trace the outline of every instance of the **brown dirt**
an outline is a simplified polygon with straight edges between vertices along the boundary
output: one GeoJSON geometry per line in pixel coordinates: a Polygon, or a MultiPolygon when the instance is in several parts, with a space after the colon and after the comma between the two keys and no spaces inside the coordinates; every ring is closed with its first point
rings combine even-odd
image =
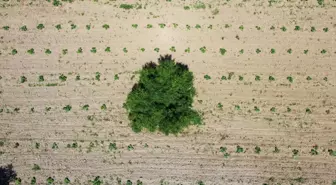
{"type": "Polygon", "coordinates": [[[69,177],[73,184],[86,184],[96,176],[101,176],[105,184],[117,184],[117,177],[122,179],[123,185],[128,178],[134,184],[139,178],[145,185],[166,184],[196,184],[199,179],[207,185],[249,184],[331,184],[336,178],[336,157],[329,155],[328,149],[336,150],[336,130],[335,15],[335,1],[325,1],[325,7],[318,6],[317,1],[279,1],[271,5],[266,1],[209,1],[204,9],[184,10],[184,6],[197,3],[193,1],[152,1],[142,2],[142,9],[124,10],[118,7],[122,3],[134,3],[135,1],[64,2],[58,8],[45,1],[18,1],[0,2],[0,26],[11,26],[8,31],[1,29],[0,62],[0,108],[4,110],[0,115],[0,140],[4,141],[4,146],[0,146],[0,165],[12,164],[25,185],[30,183],[30,179],[35,176],[39,184],[44,184],[49,176],[54,178],[57,184],[62,184],[64,177],[69,177]],[[126,113],[122,106],[127,94],[137,78],[131,79],[135,71],[148,61],[154,61],[162,54],[171,53],[176,60],[187,64],[194,73],[197,92],[194,108],[204,113],[205,126],[191,127],[178,137],[146,133],[136,134],[131,131],[126,113]],[[220,77],[234,71],[233,79],[224,81],[220,77]],[[220,148],[226,146],[230,157],[224,158],[220,148]],[[118,151],[109,151],[109,144],[115,142],[118,151]],[[318,155],[310,155],[314,145],[318,145],[318,155]],[[66,83],[58,80],[60,73],[68,77],[66,83]],[[68,104],[73,107],[69,113],[61,109],[68,104]],[[38,164],[42,169],[36,172],[32,170],[33,164],[38,164]],[[244,153],[236,153],[237,144],[244,148],[244,153]],[[94,80],[96,71],[101,73],[101,81],[94,80]],[[27,82],[21,84],[19,80],[22,75],[27,76],[27,82]],[[85,103],[90,105],[88,112],[80,109],[85,103]],[[79,148],[66,148],[74,142],[78,142],[79,148]],[[219,48],[225,48],[227,52],[223,57],[219,52],[219,48]],[[23,32],[18,29],[26,24],[29,31],[23,32]],[[262,147],[259,155],[253,151],[256,146],[262,147]],[[40,22],[46,27],[42,30],[35,29],[40,22]],[[208,51],[204,54],[198,49],[205,45],[208,51]],[[35,55],[29,55],[26,51],[34,47],[35,55]],[[44,75],[45,82],[38,82],[38,75],[44,75]],[[293,158],[293,149],[300,151],[298,157],[293,158]],[[102,24],[110,24],[108,31],[102,28],[102,24]],[[80,46],[84,49],[82,54],[75,53],[80,46]],[[48,48],[53,52],[49,56],[43,52],[48,48]],[[102,104],[107,104],[107,111],[100,110],[102,104]],[[103,50],[108,46],[112,47],[110,54],[103,50]],[[128,144],[134,145],[134,150],[127,151],[128,144]],[[166,23],[166,28],[159,28],[158,23],[166,23]],[[10,54],[14,47],[19,52],[15,55],[10,54]],[[63,28],[59,31],[54,27],[60,23],[63,28]],[[176,46],[176,53],[169,50],[170,46],[176,46]],[[287,80],[288,75],[294,78],[293,84],[287,80]],[[90,53],[92,47],[97,47],[97,53],[90,53]],[[62,49],[68,49],[68,55],[62,55],[62,49]],[[270,75],[277,79],[271,83],[268,79],[270,75]],[[280,149],[279,153],[273,153],[275,145],[280,149]],[[54,142],[58,144],[58,149],[51,149],[54,142]],[[114,80],[114,74],[119,74],[120,80],[114,80]],[[203,78],[206,74],[212,77],[209,81],[203,78]],[[40,149],[35,148],[36,141],[41,144],[40,149]],[[76,29],[69,28],[71,23],[77,25],[76,29]],[[45,86],[49,83],[58,83],[57,86],[45,86]],[[256,74],[261,77],[261,81],[255,81],[256,74]],[[276,114],[270,111],[271,107],[276,107],[276,114]],[[217,107],[218,103],[224,104],[222,110],[217,107]],[[88,115],[94,115],[93,121],[88,120],[88,115]],[[293,30],[296,25],[301,27],[300,31],[293,30]],[[132,28],[131,24],[139,24],[137,29],[132,28]],[[271,48],[277,49],[275,54],[270,53],[271,48]],[[157,47],[161,49],[159,53],[152,50],[157,47]],[[147,29],[146,24],[152,24],[153,28],[147,29]],[[311,32],[311,26],[316,27],[316,32],[311,32]],[[280,31],[282,26],[287,28],[286,32],[280,31]],[[306,108],[312,110],[311,114],[306,113],[306,108]],[[215,9],[219,10],[219,14],[213,15],[215,9]],[[196,24],[201,25],[201,29],[195,29],[196,24]],[[326,27],[330,28],[327,33],[322,30],[326,27]],[[239,105],[241,110],[235,110],[235,105],[239,105]],[[91,31],[84,27],[91,24],[91,31]],[[190,53],[183,52],[190,46],[190,53]],[[81,80],[74,80],[79,73],[81,80]],[[327,50],[325,54],[320,53],[322,49],[327,50]],[[177,23],[178,27],[174,28],[172,23],[177,23]],[[125,46],[129,52],[122,52],[125,46]],[[255,53],[258,47],[262,53],[255,53]],[[260,112],[253,110],[256,105],[260,112]],[[46,111],[46,107],[51,107],[51,111],[46,111]],[[287,107],[291,107],[291,112],[287,112],[287,107]],[[245,30],[238,29],[242,24],[245,30]],[[15,148],[15,143],[19,143],[19,147],[15,148]],[[147,51],[141,52],[142,46],[147,51]],[[238,53],[243,48],[244,54],[238,53]],[[288,48],[294,52],[287,53],[288,48]],[[239,76],[245,77],[241,82],[239,76]],[[309,82],[307,76],[313,77],[309,82]],[[261,31],[255,28],[260,25],[261,31]],[[185,29],[190,24],[190,30],[185,29]],[[16,107],[21,109],[15,112],[16,107]]]}

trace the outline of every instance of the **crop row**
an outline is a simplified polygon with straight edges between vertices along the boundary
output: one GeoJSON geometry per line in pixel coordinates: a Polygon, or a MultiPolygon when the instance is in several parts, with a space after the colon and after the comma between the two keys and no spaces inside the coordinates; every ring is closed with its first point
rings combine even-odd
{"type": "MultiPolygon", "coordinates": [[[[230,154],[235,153],[237,154],[242,153],[247,153],[259,154],[263,153],[263,149],[266,149],[259,146],[255,146],[252,150],[248,148],[244,148],[244,147],[240,145],[236,145],[231,151],[226,147],[223,146],[219,147],[218,152],[224,155],[224,159],[230,157],[230,154]]],[[[330,149],[322,148],[317,145],[313,145],[315,146],[312,146],[308,153],[313,156],[319,155],[319,154],[323,153],[327,153],[331,156],[336,157],[336,150],[330,149]]],[[[95,140],[94,142],[90,142],[88,146],[87,147],[87,153],[91,152],[93,148],[98,147],[102,147],[104,143],[104,141],[100,141],[95,140]]],[[[77,141],[73,141],[75,142],[69,143],[64,147],[67,149],[79,149],[82,151],[83,147],[84,146],[80,145],[77,141]]],[[[108,145],[108,151],[112,152],[116,152],[121,150],[120,149],[115,142],[110,142],[108,145]]],[[[269,151],[274,154],[280,153],[283,150],[275,145],[274,148],[267,147],[267,152],[264,154],[269,154],[270,152],[269,151]]],[[[300,156],[300,152],[299,150],[294,148],[295,149],[290,149],[292,153],[292,157],[296,159],[300,156]]],[[[136,149],[138,147],[134,144],[130,144],[126,146],[127,151],[132,151],[136,149]]],[[[51,145],[51,150],[57,150],[59,149],[59,145],[55,142],[51,145]]],[[[37,142],[36,142],[34,147],[36,148],[34,149],[41,149],[41,144],[37,142]]],[[[20,144],[17,142],[14,144],[14,148],[19,148],[20,144]]],[[[5,142],[0,140],[0,147],[4,146],[5,142]]],[[[146,143],[141,147],[146,148],[150,146],[146,143]]],[[[79,142],[84,142],[84,139],[79,142]]],[[[288,153],[287,149],[285,152],[288,153]]],[[[168,146],[166,146],[170,148],[172,147],[168,146]]],[[[231,145],[230,148],[232,148],[231,145]]]]}
{"type": "MultiPolygon", "coordinates": [[[[212,25],[199,25],[201,24],[191,25],[187,24],[182,27],[182,26],[176,23],[167,24],[163,23],[160,23],[156,25],[150,24],[143,25],[142,27],[149,29],[154,28],[156,26],[163,29],[167,27],[182,28],[184,27],[186,30],[195,29],[200,29],[204,28],[208,29],[212,29],[215,27],[212,25]]],[[[263,30],[269,30],[273,31],[277,29],[283,31],[281,32],[285,32],[289,30],[300,31],[306,31],[315,32],[319,31],[328,32],[330,28],[326,27],[325,27],[318,29],[314,26],[309,27],[307,28],[303,28],[297,25],[293,27],[295,28],[290,29],[284,26],[280,27],[270,26],[272,27],[266,28],[261,28],[260,26],[256,26],[253,28],[259,31],[263,30]]],[[[18,30],[23,31],[27,31],[31,28],[29,28],[25,25],[22,26],[17,28],[18,30]]],[[[72,23],[67,26],[72,30],[79,28],[76,24],[72,23]]],[[[107,30],[111,28],[109,24],[104,24],[99,26],[97,26],[102,28],[103,29],[107,30]]],[[[46,28],[44,24],[38,24],[35,29],[40,30],[42,30],[46,28]]],[[[65,28],[62,24],[58,24],[54,26],[53,27],[58,30],[61,30],[65,28]]],[[[230,24],[226,24],[222,26],[218,25],[219,28],[229,28],[234,27],[230,24]]],[[[247,28],[243,26],[245,25],[238,25],[240,26],[236,26],[239,30],[243,31],[247,28]]],[[[95,27],[90,24],[84,26],[88,30],[90,30],[95,27]]],[[[12,28],[11,27],[7,25],[8,26],[4,26],[1,28],[5,30],[9,30],[12,28]]],[[[140,26],[137,24],[131,24],[132,28],[136,29],[140,26]]]]}
{"type": "MultiPolygon", "coordinates": [[[[200,51],[201,53],[205,53],[209,51],[213,52],[217,50],[219,54],[225,56],[228,52],[228,50],[224,48],[214,49],[210,50],[205,46],[203,46],[192,52],[200,51]]],[[[259,48],[254,49],[256,50],[251,50],[251,52],[255,52],[257,54],[265,53],[274,54],[278,53],[276,49],[275,48],[265,49],[259,48]]],[[[31,48],[23,52],[28,54],[33,55],[36,53],[34,48],[31,48]]],[[[89,49],[90,53],[96,54],[99,50],[95,47],[93,47],[89,49]]],[[[15,55],[19,53],[18,49],[13,48],[11,52],[8,54],[12,55],[15,55]]],[[[282,52],[286,53],[291,54],[295,51],[291,48],[286,49],[282,52]]],[[[82,54],[85,50],[81,47],[79,47],[76,51],[77,54],[82,54]]],[[[53,54],[51,53],[53,52],[49,49],[44,49],[44,53],[47,55],[53,54]]],[[[69,52],[69,50],[67,49],[62,49],[61,53],[66,56],[69,52]]],[[[325,49],[321,49],[316,52],[323,54],[327,54],[327,50],[325,49]]],[[[105,47],[107,48],[100,50],[109,53],[111,52],[111,47],[105,47]]],[[[168,49],[172,52],[176,52],[177,50],[175,46],[172,46],[168,49]]],[[[189,47],[184,49],[183,49],[185,53],[189,53],[191,52],[191,48],[189,47]]],[[[241,55],[243,55],[246,51],[243,49],[241,49],[237,52],[241,55]]],[[[124,53],[128,53],[129,50],[125,47],[119,50],[123,51],[124,53]]],[[[308,48],[304,50],[300,52],[307,55],[309,52],[308,48]]],[[[161,48],[155,47],[157,48],[152,49],[152,51],[159,52],[161,48]]],[[[140,48],[136,51],[144,52],[147,50],[144,48],[140,48]]]]}
{"type": "MultiPolygon", "coordinates": [[[[261,108],[257,106],[249,107],[251,108],[244,107],[250,114],[252,110],[257,113],[264,111],[262,109],[269,111],[273,113],[277,113],[279,111],[276,107],[262,108],[261,108]]],[[[0,108],[0,113],[6,113],[11,114],[16,113],[20,113],[20,108],[18,107],[13,108],[8,106],[3,106],[5,107],[0,108]]],[[[84,111],[88,111],[91,105],[85,104],[80,106],[79,105],[79,109],[84,111]]],[[[61,108],[65,112],[69,112],[73,109],[72,105],[67,105],[61,108]]],[[[244,109],[239,105],[237,104],[232,106],[232,110],[233,109],[237,111],[241,111],[244,109]]],[[[308,107],[303,110],[307,114],[312,114],[312,109],[308,107]]],[[[107,105],[105,104],[101,104],[100,109],[103,111],[107,110],[107,105]]],[[[50,112],[52,109],[52,107],[48,106],[44,108],[44,112],[50,112]]],[[[217,105],[217,109],[223,110],[223,104],[219,102],[217,105]]],[[[291,106],[287,106],[286,110],[284,112],[290,113],[292,110],[291,106]]],[[[87,116],[87,119],[91,121],[95,119],[93,114],[92,116],[87,116]]],[[[34,113],[37,112],[33,106],[31,109],[30,107],[30,113],[34,113]]],[[[325,111],[326,114],[330,114],[330,110],[329,109],[325,111]]],[[[202,100],[199,100],[199,103],[202,103],[202,100]]],[[[58,108],[57,107],[53,109],[53,110],[58,108]]],[[[299,111],[295,112],[298,113],[298,112],[299,111]]]]}
{"type": "MultiPolygon", "coordinates": [[[[239,81],[244,81],[245,77],[242,75],[236,75],[234,72],[230,72],[226,75],[221,76],[220,80],[223,81],[231,80],[233,79],[237,76],[239,81]]],[[[60,74],[58,78],[59,78],[60,82],[64,82],[67,81],[68,77],[66,75],[62,74],[60,74]]],[[[96,72],[94,78],[93,77],[91,78],[100,82],[101,74],[100,72],[96,72]]],[[[20,83],[24,83],[28,81],[27,77],[26,76],[22,76],[18,79],[20,83]]],[[[266,78],[269,82],[275,81],[278,79],[277,78],[271,75],[266,78]]],[[[43,82],[45,81],[45,77],[43,75],[39,75],[37,78],[38,82],[43,82]]],[[[254,78],[255,81],[261,81],[265,79],[259,75],[255,75],[254,78]]],[[[295,79],[294,78],[293,76],[287,76],[286,79],[288,82],[293,83],[295,79]]],[[[213,78],[207,74],[203,76],[205,80],[210,80],[213,78]]],[[[309,76],[307,76],[306,75],[305,80],[309,81],[313,80],[313,77],[309,76]]],[[[81,80],[81,77],[78,73],[75,78],[76,82],[77,81],[81,80]]],[[[117,74],[114,75],[114,80],[119,80],[119,75],[117,74]]],[[[325,77],[320,80],[328,81],[328,77],[325,77]]],[[[45,86],[57,86],[57,84],[53,85],[52,84],[48,85],[45,86]]],[[[31,86],[35,86],[34,85],[31,84],[31,86]]],[[[133,75],[132,79],[134,77],[133,75]]],[[[1,80],[2,78],[2,77],[0,78],[1,80]]],[[[40,86],[38,85],[37,85],[36,86],[40,86]]]]}

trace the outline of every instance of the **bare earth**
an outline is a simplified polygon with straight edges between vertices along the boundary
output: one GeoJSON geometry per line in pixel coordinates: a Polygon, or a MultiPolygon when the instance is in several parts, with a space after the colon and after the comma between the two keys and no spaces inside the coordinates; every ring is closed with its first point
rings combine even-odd
{"type": "Polygon", "coordinates": [[[62,184],[66,176],[74,184],[87,184],[98,175],[105,184],[116,184],[119,177],[124,185],[128,179],[135,184],[138,179],[146,185],[174,184],[195,185],[203,181],[205,185],[256,184],[294,184],[331,185],[336,178],[336,158],[328,150],[336,151],[336,1],[325,0],[325,6],[319,6],[317,1],[278,1],[270,5],[267,1],[233,1],[216,0],[205,2],[205,9],[195,7],[196,1],[142,1],[142,9],[125,10],[119,7],[121,3],[135,4],[136,1],[86,1],[64,2],[59,6],[53,6],[52,2],[24,0],[20,2],[11,0],[0,2],[0,27],[9,26],[9,30],[1,29],[0,60],[0,127],[0,141],[4,142],[0,149],[0,166],[12,164],[23,184],[30,184],[32,176],[37,178],[37,184],[45,184],[48,177],[55,178],[55,184],[62,184]],[[197,92],[194,107],[204,114],[204,126],[187,128],[180,136],[166,136],[159,133],[144,133],[136,134],[130,129],[126,111],[122,107],[128,93],[139,77],[135,73],[145,62],[156,61],[160,54],[172,54],[176,61],[186,63],[194,73],[197,92]],[[234,73],[231,80],[221,80],[223,75],[227,77],[229,72],[234,73]],[[317,156],[311,151],[314,145],[318,145],[317,156]],[[32,170],[34,164],[38,164],[42,169],[38,171],[32,170]],[[58,78],[62,74],[68,77],[64,83],[58,78]],[[70,104],[72,108],[68,113],[62,108],[70,104]],[[22,75],[28,79],[24,84],[19,81],[22,75]],[[243,147],[243,153],[236,153],[237,146],[243,147]],[[37,30],[37,24],[44,24],[45,29],[37,30]],[[29,29],[23,32],[18,29],[25,25],[29,29]],[[221,55],[219,48],[226,48],[226,53],[221,55]],[[36,52],[32,55],[27,52],[31,47],[36,52]],[[99,82],[95,77],[97,71],[101,74],[99,82]],[[117,149],[112,149],[109,144],[115,142],[117,149]],[[221,152],[219,147],[227,147],[227,152],[221,152]],[[88,111],[81,109],[86,103],[89,107],[88,111]],[[206,53],[199,51],[202,46],[206,47],[206,53]],[[39,82],[39,75],[44,75],[44,81],[39,82]],[[261,150],[259,154],[254,151],[257,145],[261,150]],[[206,80],[203,75],[209,75],[212,79],[206,80]],[[109,24],[108,30],[103,28],[103,24],[109,24]],[[68,49],[68,53],[64,55],[62,49],[68,49]],[[166,27],[160,28],[159,23],[164,23],[166,27]],[[54,28],[60,23],[63,29],[54,28]],[[52,53],[46,54],[45,49],[50,49],[52,53]],[[92,47],[96,47],[96,53],[91,52],[92,47]],[[269,76],[275,77],[274,81],[269,81],[269,76]],[[81,46],[83,53],[76,53],[81,46]],[[183,6],[190,6],[190,10],[185,10],[183,6]],[[111,52],[103,51],[110,46],[111,52]],[[107,110],[100,109],[105,103],[107,110]],[[36,149],[35,144],[40,142],[40,147],[36,149]],[[134,146],[133,150],[128,150],[129,145],[134,146]],[[86,25],[91,25],[91,30],[86,29],[86,25]],[[176,52],[169,50],[174,45],[176,52]],[[17,49],[17,54],[12,54],[13,49],[17,49]],[[147,28],[147,24],[151,24],[154,28],[147,28]],[[298,24],[301,30],[294,30],[298,24]],[[310,27],[315,27],[316,31],[312,32],[310,27]],[[260,75],[260,82],[254,79],[260,75]],[[286,77],[292,77],[293,81],[289,81],[286,77]],[[224,153],[231,155],[225,159],[224,153]],[[131,26],[138,23],[137,29],[131,26]],[[74,142],[78,147],[71,148],[74,142]],[[71,23],[77,28],[71,29],[71,23]],[[202,28],[195,28],[198,23],[202,28]],[[298,150],[296,157],[293,150],[298,150]],[[184,51],[189,47],[190,53],[184,51]],[[258,55],[256,49],[262,50],[258,55]],[[280,151],[274,152],[276,146],[280,151]],[[115,80],[116,73],[120,78],[115,80]],[[159,48],[159,53],[153,50],[159,48]],[[271,53],[273,47],[276,53],[271,53]],[[80,74],[80,80],[75,79],[80,74]]]}

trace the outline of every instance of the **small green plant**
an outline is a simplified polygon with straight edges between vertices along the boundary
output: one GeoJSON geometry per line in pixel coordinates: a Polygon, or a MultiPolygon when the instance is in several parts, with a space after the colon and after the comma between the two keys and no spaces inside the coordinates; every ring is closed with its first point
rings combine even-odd
{"type": "Polygon", "coordinates": [[[32,170],[36,171],[41,170],[40,166],[36,164],[34,164],[32,170]]]}
{"type": "Polygon", "coordinates": [[[226,76],[222,76],[221,79],[222,80],[227,80],[227,77],[226,76]]]}
{"type": "Polygon", "coordinates": [[[309,76],[307,76],[306,80],[310,81],[311,80],[313,79],[309,76]]]}
{"type": "Polygon", "coordinates": [[[336,181],[335,179],[332,183],[332,185],[336,185],[336,181]]]}
{"type": "Polygon", "coordinates": [[[105,50],[105,52],[111,52],[111,48],[110,47],[106,47],[105,50]]]}
{"type": "Polygon", "coordinates": [[[204,185],[206,184],[202,181],[200,179],[197,183],[197,185],[204,185]]]}
{"type": "Polygon", "coordinates": [[[15,178],[15,185],[21,185],[21,181],[22,182],[21,178],[15,178]]]}
{"type": "Polygon", "coordinates": [[[65,55],[68,53],[68,49],[62,49],[62,54],[65,55]]]}
{"type": "Polygon", "coordinates": [[[204,74],[204,79],[209,80],[212,78],[210,76],[206,74],[205,76],[204,74]]]}
{"type": "Polygon", "coordinates": [[[36,185],[37,179],[36,181],[36,177],[32,177],[30,185],[31,184],[32,185],[36,185]]]}
{"type": "Polygon", "coordinates": [[[276,52],[276,51],[273,47],[270,51],[271,54],[275,54],[276,52]]]}
{"type": "Polygon", "coordinates": [[[254,111],[256,112],[260,112],[260,109],[256,106],[254,106],[254,111]]]}
{"type": "Polygon", "coordinates": [[[293,77],[292,76],[288,76],[287,79],[290,83],[293,83],[293,77]]]}
{"type": "Polygon", "coordinates": [[[292,49],[291,48],[287,50],[287,53],[292,54],[292,49]]]}
{"type": "Polygon", "coordinates": [[[244,30],[244,26],[242,25],[238,27],[240,28],[239,29],[242,31],[244,30]]]}
{"type": "Polygon", "coordinates": [[[286,111],[289,112],[291,112],[291,108],[289,107],[287,107],[286,111]]]}
{"type": "Polygon", "coordinates": [[[311,32],[316,32],[316,28],[314,26],[312,27],[311,28],[311,32]]]}
{"type": "Polygon", "coordinates": [[[328,152],[330,156],[336,156],[336,150],[328,149],[328,152]]]}
{"type": "MultiPolygon", "coordinates": [[[[61,0],[53,0],[53,3],[51,3],[55,6],[59,6],[63,4],[59,1],[61,0]]],[[[50,0],[49,1],[50,3],[50,0]]]]}
{"type": "Polygon", "coordinates": [[[173,27],[176,28],[178,27],[178,24],[177,23],[173,23],[173,27]]]}
{"type": "Polygon", "coordinates": [[[236,153],[243,153],[244,151],[244,149],[238,145],[236,148],[236,153]]]}
{"type": "Polygon", "coordinates": [[[301,30],[301,27],[299,26],[295,26],[294,30],[297,31],[301,30]]]}
{"type": "Polygon", "coordinates": [[[32,48],[28,50],[27,49],[27,53],[31,54],[31,55],[35,54],[35,52],[33,48],[32,48]]]}
{"type": "Polygon", "coordinates": [[[71,182],[69,178],[67,177],[65,177],[64,182],[66,184],[70,184],[71,182]]]}
{"type": "Polygon", "coordinates": [[[187,30],[190,30],[191,28],[191,26],[187,24],[186,26],[187,30]]]}
{"type": "Polygon", "coordinates": [[[166,24],[162,23],[160,23],[159,26],[161,28],[165,28],[166,24]]]}
{"type": "Polygon", "coordinates": [[[76,29],[77,27],[78,26],[72,23],[70,26],[71,26],[71,29],[76,29]]]}
{"type": "Polygon", "coordinates": [[[327,52],[324,48],[322,51],[321,49],[321,54],[323,54],[327,53],[327,52]]]}
{"type": "Polygon", "coordinates": [[[326,27],[324,28],[323,29],[324,32],[328,32],[330,30],[326,27]]]}
{"type": "Polygon", "coordinates": [[[123,48],[123,52],[126,53],[128,52],[127,48],[123,48]]]}
{"type": "Polygon", "coordinates": [[[134,149],[134,146],[130,144],[129,144],[127,148],[129,152],[130,151],[134,149]]]}
{"type": "Polygon", "coordinates": [[[280,29],[284,32],[288,31],[286,30],[288,29],[284,26],[283,25],[280,29]]]}
{"type": "Polygon", "coordinates": [[[329,80],[327,79],[329,78],[325,77],[322,79],[327,82],[329,80]]]}
{"type": "Polygon", "coordinates": [[[269,81],[275,81],[275,78],[273,76],[269,76],[269,81]]]}
{"type": "Polygon", "coordinates": [[[131,180],[127,180],[126,183],[126,185],[132,185],[132,181],[131,180]]]}
{"type": "Polygon", "coordinates": [[[68,105],[64,107],[63,106],[63,110],[67,112],[68,112],[73,108],[69,105],[68,105]]]}
{"type": "Polygon", "coordinates": [[[261,79],[262,78],[258,75],[255,76],[255,81],[260,81],[261,79]]]}
{"type": "Polygon", "coordinates": [[[77,75],[75,79],[76,81],[80,80],[80,75],[77,75]]]}
{"type": "Polygon", "coordinates": [[[176,50],[175,46],[172,46],[169,50],[173,52],[176,52],[176,50]]]}
{"type": "Polygon", "coordinates": [[[136,185],[143,185],[143,182],[139,180],[137,180],[136,185]]]}
{"type": "Polygon", "coordinates": [[[21,76],[20,78],[20,82],[23,83],[24,83],[28,80],[27,79],[25,76],[21,76]]]}
{"type": "Polygon", "coordinates": [[[95,74],[95,79],[99,81],[100,81],[101,73],[97,72],[95,74]]]}
{"type": "Polygon", "coordinates": [[[317,1],[320,6],[324,6],[324,0],[317,0],[317,1]]]}
{"type": "Polygon", "coordinates": [[[258,146],[257,145],[254,149],[254,151],[256,154],[260,154],[261,150],[262,149],[258,146]]]}
{"type": "Polygon", "coordinates": [[[184,6],[184,10],[190,10],[190,7],[188,6],[184,6]]]}
{"type": "Polygon", "coordinates": [[[270,30],[275,30],[275,28],[276,27],[272,26],[271,25],[270,30]]]}
{"type": "Polygon", "coordinates": [[[272,112],[276,112],[276,108],[274,107],[273,107],[269,110],[272,112]]]}
{"type": "Polygon", "coordinates": [[[260,48],[256,49],[256,53],[258,54],[262,51],[259,49],[260,48]]]}
{"type": "Polygon", "coordinates": [[[107,24],[104,24],[102,27],[106,30],[110,28],[111,27],[107,24]]]}
{"type": "Polygon", "coordinates": [[[229,72],[228,76],[228,80],[231,80],[234,74],[234,72],[229,72]]]}
{"type": "Polygon", "coordinates": [[[204,46],[200,48],[200,51],[203,53],[205,53],[207,50],[205,46],[204,46]]]}
{"type": "Polygon", "coordinates": [[[5,30],[9,30],[10,27],[8,26],[3,26],[2,28],[5,30]]]}
{"type": "Polygon", "coordinates": [[[36,28],[40,30],[44,29],[46,27],[42,24],[38,24],[38,26],[36,28]]]}
{"type": "Polygon", "coordinates": [[[27,31],[28,29],[26,25],[25,25],[21,27],[20,26],[20,31],[27,31]]]}
{"type": "Polygon", "coordinates": [[[51,54],[52,53],[50,49],[46,49],[45,52],[45,54],[51,54]]]}
{"type": "Polygon", "coordinates": [[[198,24],[196,24],[195,28],[198,29],[200,29],[202,27],[198,24]]]}
{"type": "Polygon", "coordinates": [[[145,48],[140,48],[140,51],[143,52],[145,51],[145,48]]]}
{"type": "Polygon", "coordinates": [[[97,51],[96,47],[91,47],[93,48],[89,51],[92,53],[96,53],[97,51]]]}
{"type": "Polygon", "coordinates": [[[57,144],[57,143],[54,142],[52,146],[52,150],[53,148],[54,150],[59,148],[57,144]]]}
{"type": "Polygon", "coordinates": [[[311,114],[313,112],[308,108],[307,107],[305,111],[307,114],[311,114]]]}
{"type": "Polygon", "coordinates": [[[308,54],[308,50],[309,52],[308,48],[307,50],[304,50],[304,54],[308,54]]]}
{"type": "Polygon", "coordinates": [[[58,24],[54,27],[58,30],[62,29],[62,26],[59,24],[58,24]]]}
{"type": "Polygon", "coordinates": [[[116,143],[110,143],[109,145],[109,149],[110,151],[117,150],[117,148],[116,143]]]}
{"type": "Polygon", "coordinates": [[[19,52],[15,49],[12,49],[11,54],[13,55],[15,55],[19,52]]]}
{"type": "Polygon", "coordinates": [[[213,27],[214,26],[210,25],[209,24],[208,29],[212,29],[213,27]]]}
{"type": "Polygon", "coordinates": [[[223,105],[220,103],[218,103],[217,106],[220,110],[221,109],[223,108],[223,105]]]}
{"type": "Polygon", "coordinates": [[[62,73],[59,77],[59,79],[63,82],[65,82],[67,80],[67,76],[66,76],[63,74],[62,73]]]}
{"type": "Polygon", "coordinates": [[[77,53],[79,54],[83,53],[83,49],[80,47],[79,49],[78,47],[77,53]]]}
{"type": "Polygon", "coordinates": [[[243,76],[239,76],[239,81],[243,81],[244,77],[243,76]]]}
{"type": "Polygon", "coordinates": [[[241,54],[245,53],[244,52],[244,49],[242,49],[238,52],[241,54]]]}
{"type": "Polygon", "coordinates": [[[224,24],[226,25],[224,27],[226,28],[230,28],[232,26],[228,24],[224,24]]]}
{"type": "Polygon", "coordinates": [[[153,25],[149,24],[147,24],[147,28],[153,28],[153,25]]]}
{"type": "Polygon", "coordinates": [[[154,51],[159,52],[161,50],[158,48],[154,48],[154,51]]]}
{"type": "Polygon", "coordinates": [[[294,159],[295,158],[299,155],[299,151],[296,149],[293,149],[292,151],[294,159]]]}
{"type": "Polygon", "coordinates": [[[276,146],[275,145],[273,153],[280,153],[280,149],[276,146]]]}
{"type": "Polygon", "coordinates": [[[318,148],[318,145],[314,145],[310,152],[311,155],[318,155],[318,150],[317,152],[318,148]]]}
{"type": "Polygon", "coordinates": [[[88,111],[89,107],[89,105],[87,104],[83,106],[82,105],[82,110],[84,110],[88,111]]]}
{"type": "Polygon", "coordinates": [[[114,75],[114,80],[119,80],[119,75],[117,74],[114,75]]]}
{"type": "Polygon", "coordinates": [[[219,51],[221,55],[225,55],[227,51],[225,48],[220,48],[219,51]]]}
{"type": "Polygon", "coordinates": [[[47,184],[49,184],[49,185],[54,183],[54,179],[52,177],[48,177],[47,180],[47,184]]]}
{"type": "Polygon", "coordinates": [[[136,29],[137,27],[138,29],[138,24],[132,24],[132,27],[136,29]]]}
{"type": "Polygon", "coordinates": [[[261,27],[257,26],[254,27],[258,30],[261,30],[261,27]]]}
{"type": "Polygon", "coordinates": [[[86,25],[86,29],[89,30],[91,29],[91,25],[89,24],[90,25],[86,25]]]}
{"type": "Polygon", "coordinates": [[[134,6],[130,4],[122,4],[118,7],[126,10],[133,9],[134,7],[134,6]]]}
{"type": "Polygon", "coordinates": [[[101,110],[107,110],[107,108],[106,104],[104,104],[101,106],[101,110]]]}
{"type": "Polygon", "coordinates": [[[190,53],[190,48],[189,46],[186,50],[185,48],[185,52],[187,53],[190,53]]]}
{"type": "Polygon", "coordinates": [[[38,149],[40,148],[40,143],[35,143],[35,148],[38,149]]]}

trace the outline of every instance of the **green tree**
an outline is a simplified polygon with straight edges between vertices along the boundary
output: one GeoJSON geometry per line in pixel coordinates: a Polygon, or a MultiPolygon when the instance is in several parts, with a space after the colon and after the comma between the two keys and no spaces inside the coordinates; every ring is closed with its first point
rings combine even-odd
{"type": "Polygon", "coordinates": [[[134,84],[132,90],[128,95],[126,102],[124,106],[127,110],[133,131],[138,132],[145,128],[151,132],[158,130],[168,135],[171,133],[176,134],[182,131],[186,127],[190,125],[198,125],[202,124],[202,119],[198,112],[192,109],[193,98],[196,92],[195,88],[193,86],[193,73],[189,71],[188,66],[184,64],[177,62],[170,55],[161,56],[158,60],[158,65],[153,62],[146,63],[140,72],[140,78],[138,83],[134,84]]]}

